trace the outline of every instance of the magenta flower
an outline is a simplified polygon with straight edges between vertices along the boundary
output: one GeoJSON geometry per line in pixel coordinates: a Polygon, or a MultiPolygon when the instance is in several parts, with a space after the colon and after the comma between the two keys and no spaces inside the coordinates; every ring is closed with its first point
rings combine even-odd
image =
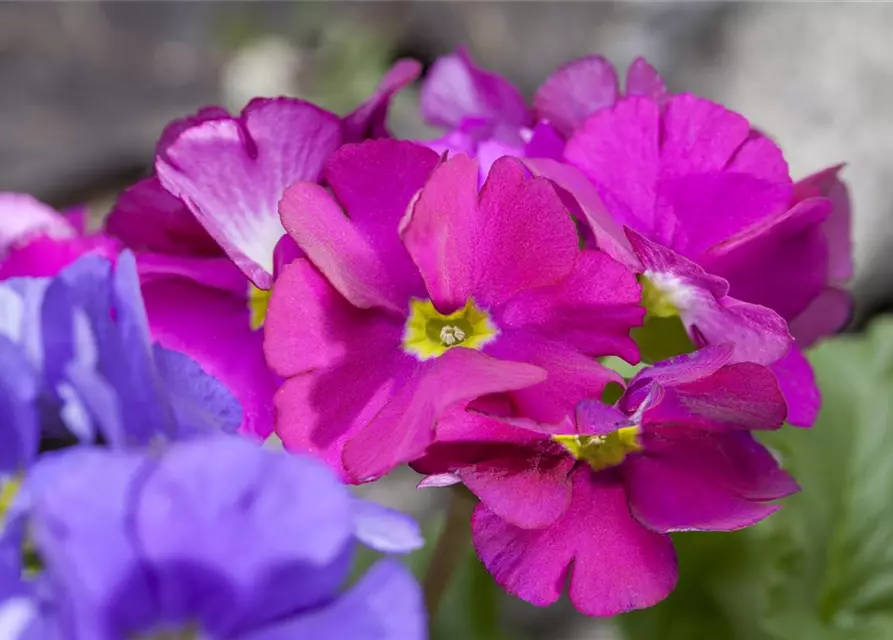
{"type": "MultiPolygon", "coordinates": [[[[620,95],[617,75],[612,64],[599,55],[584,56],[565,64],[548,77],[536,91],[532,107],[528,107],[520,91],[504,77],[478,67],[465,49],[460,47],[455,53],[438,58],[425,78],[421,95],[421,109],[426,121],[449,131],[444,137],[424,143],[437,150],[464,153],[479,158],[483,179],[494,161],[503,155],[560,159],[566,139],[595,111],[613,105],[620,95]]],[[[627,95],[646,95],[661,99],[666,96],[666,89],[659,75],[644,59],[638,57],[629,68],[626,80],[627,95]]]]}
{"type": "Polygon", "coordinates": [[[793,342],[787,325],[803,315],[801,332],[813,340],[818,332],[838,327],[847,314],[848,300],[840,285],[850,275],[848,242],[840,227],[849,216],[845,193],[837,193],[837,204],[820,193],[844,190],[832,173],[821,174],[794,188],[780,149],[769,139],[753,130],[743,117],[709,101],[688,95],[676,95],[660,101],[650,97],[629,97],[589,117],[568,142],[564,156],[591,182],[588,191],[572,167],[536,161],[535,172],[552,178],[575,195],[583,217],[587,219],[600,246],[644,275],[644,300],[652,317],[680,317],[694,345],[733,342],[733,360],[757,362],[774,368],[789,405],[789,421],[806,427],[814,421],[820,402],[811,369],[793,342]]]}
{"type": "Polygon", "coordinates": [[[454,410],[441,423],[438,442],[413,466],[429,476],[422,485],[443,485],[460,480],[481,499],[472,518],[473,540],[480,558],[499,584],[512,594],[541,607],[556,602],[569,583],[570,600],[579,611],[591,616],[609,616],[657,604],[673,590],[677,577],[676,559],[668,532],[687,530],[734,530],[754,524],[780,508],[770,502],[799,490],[793,479],[779,468],[771,454],[751,436],[751,429],[778,429],[785,417],[785,404],[771,371],[754,363],[728,363],[733,349],[725,346],[706,348],[645,369],[636,376],[616,408],[589,400],[579,403],[574,420],[546,426],[517,421],[512,425],[472,412],[454,410]]]}
{"type": "Polygon", "coordinates": [[[628,329],[640,322],[639,289],[631,272],[599,251],[580,250],[574,223],[547,180],[529,177],[518,161],[507,157],[497,161],[479,192],[477,163],[462,154],[440,164],[434,151],[412,143],[383,140],[343,146],[327,163],[324,178],[332,193],[313,183],[299,183],[288,189],[280,207],[283,225],[307,257],[288,264],[274,287],[265,328],[265,350],[269,365],[286,380],[276,397],[276,431],[289,449],[314,452],[354,480],[368,480],[420,455],[433,438],[435,421],[451,404],[506,392],[517,412],[548,423],[567,413],[580,394],[597,396],[614,375],[591,357],[613,354],[634,362],[639,355],[628,329]]]}

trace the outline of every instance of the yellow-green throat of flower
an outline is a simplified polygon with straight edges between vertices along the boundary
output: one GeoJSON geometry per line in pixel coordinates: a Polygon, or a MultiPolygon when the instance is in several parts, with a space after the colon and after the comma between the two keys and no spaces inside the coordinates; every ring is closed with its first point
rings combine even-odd
{"type": "Polygon", "coordinates": [[[414,299],[410,301],[409,315],[403,334],[403,349],[421,360],[426,360],[443,355],[448,349],[459,346],[474,349],[480,349],[498,336],[499,330],[492,322],[488,313],[477,306],[470,298],[464,307],[450,314],[441,314],[430,300],[414,299]]]}
{"type": "Polygon", "coordinates": [[[560,444],[577,459],[588,463],[593,470],[599,471],[620,465],[630,453],[639,452],[643,448],[639,440],[639,428],[635,426],[625,427],[606,435],[558,435],[552,436],[553,440],[560,444]]]}

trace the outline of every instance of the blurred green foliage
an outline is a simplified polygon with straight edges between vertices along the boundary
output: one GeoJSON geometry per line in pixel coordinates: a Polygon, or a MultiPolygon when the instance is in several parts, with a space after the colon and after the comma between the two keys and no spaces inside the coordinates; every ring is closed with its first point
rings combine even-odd
{"type": "Polygon", "coordinates": [[[756,527],[736,533],[691,533],[675,535],[680,565],[680,585],[667,601],[649,610],[629,614],[618,619],[623,635],[631,640],[879,640],[893,638],[893,318],[881,318],[866,335],[837,337],[824,343],[809,355],[823,393],[823,408],[817,424],[811,429],[785,428],[764,438],[802,485],[803,492],[786,500],[780,511],[756,527]]]}

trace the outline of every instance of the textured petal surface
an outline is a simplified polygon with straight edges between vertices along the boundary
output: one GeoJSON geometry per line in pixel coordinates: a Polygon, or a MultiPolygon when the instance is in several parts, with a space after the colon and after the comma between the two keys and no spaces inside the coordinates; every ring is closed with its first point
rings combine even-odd
{"type": "Polygon", "coordinates": [[[637,57],[629,67],[627,71],[625,90],[627,96],[642,96],[650,98],[661,106],[666,102],[669,93],[663,80],[654,67],[641,57],[637,57]]]}
{"type": "Polygon", "coordinates": [[[361,141],[368,138],[380,138],[389,137],[387,126],[387,116],[391,101],[398,92],[418,78],[422,70],[422,64],[412,59],[402,59],[395,62],[382,79],[374,92],[365,102],[343,119],[345,141],[350,142],[361,141]]]}
{"type": "Polygon", "coordinates": [[[793,425],[806,427],[811,426],[816,420],[821,404],[821,394],[816,382],[810,363],[803,354],[798,345],[794,345],[783,358],[771,365],[772,372],[776,375],[779,386],[787,404],[787,421],[793,425]]]}
{"type": "Polygon", "coordinates": [[[548,605],[556,601],[564,590],[570,573],[570,598],[575,607],[586,615],[609,616],[653,605],[665,598],[675,586],[677,575],[675,555],[668,536],[649,531],[633,519],[627,506],[625,493],[619,482],[604,474],[595,476],[581,466],[573,475],[573,496],[571,506],[562,518],[552,526],[537,530],[524,530],[507,523],[482,505],[477,507],[472,520],[473,538],[479,557],[498,583],[510,593],[538,606],[548,605]]]}
{"type": "Polygon", "coordinates": [[[181,200],[175,197],[163,188],[156,175],[138,182],[121,193],[105,222],[105,229],[108,234],[119,239],[129,248],[136,251],[147,251],[175,255],[214,256],[223,254],[222,250],[181,200]]]}
{"type": "Polygon", "coordinates": [[[501,311],[497,319],[498,326],[531,329],[544,336],[571,345],[590,356],[617,355],[632,363],[638,361],[638,349],[629,334],[631,327],[640,325],[644,314],[640,301],[640,288],[632,271],[601,252],[585,250],[580,252],[574,272],[558,284],[524,291],[511,298],[501,311]]]}
{"type": "Polygon", "coordinates": [[[547,373],[541,368],[520,362],[507,362],[490,357],[476,350],[460,347],[450,349],[443,355],[419,368],[417,374],[395,393],[393,397],[371,421],[349,440],[344,450],[344,464],[352,478],[362,481],[377,479],[398,465],[419,457],[434,439],[436,421],[450,405],[467,402],[482,396],[523,388],[542,382],[547,373]]]}
{"type": "Polygon", "coordinates": [[[208,120],[182,130],[163,144],[156,159],[156,171],[161,184],[175,196],[181,198],[203,226],[253,282],[260,288],[269,288],[272,282],[274,247],[284,232],[279,220],[278,203],[287,187],[300,180],[315,181],[319,178],[325,159],[341,143],[341,124],[337,117],[303,101],[281,98],[272,100],[258,99],[250,103],[238,118],[208,120]]]}
{"type": "Polygon", "coordinates": [[[579,250],[575,226],[551,185],[544,179],[527,177],[523,166],[516,159],[504,158],[496,161],[481,191],[479,204],[472,194],[476,181],[470,182],[474,163],[461,156],[448,161],[436,170],[431,180],[422,191],[403,228],[404,242],[420,270],[436,306],[443,312],[450,312],[463,304],[471,296],[485,308],[495,308],[520,291],[556,283],[572,273],[579,250]]]}
{"type": "Polygon", "coordinates": [[[169,278],[143,284],[143,295],[147,310],[150,330],[154,339],[167,348],[185,353],[195,359],[207,373],[217,378],[239,400],[243,415],[241,430],[244,434],[263,439],[271,434],[273,427],[273,395],[277,386],[275,378],[264,361],[262,331],[251,331],[249,311],[246,298],[202,286],[185,278],[169,278]]]}
{"type": "Polygon", "coordinates": [[[461,48],[455,53],[438,58],[426,75],[421,92],[421,107],[423,115],[428,122],[448,128],[458,127],[464,119],[475,118],[483,120],[490,124],[519,127],[529,124],[530,116],[523,97],[516,87],[502,76],[486,71],[475,65],[466,51],[461,48]]]}
{"type": "Polygon", "coordinates": [[[539,87],[534,97],[535,115],[537,119],[546,119],[564,135],[569,136],[584,122],[586,118],[601,108],[613,105],[618,95],[618,80],[613,65],[603,57],[596,55],[590,55],[569,62],[558,69],[539,87]]]}
{"type": "Polygon", "coordinates": [[[623,468],[631,507],[635,516],[651,529],[664,532],[686,530],[735,530],[754,524],[777,510],[779,506],[767,502],[796,492],[799,488],[792,478],[780,468],[769,452],[748,433],[708,433],[695,429],[673,426],[655,430],[647,430],[641,435],[645,451],[629,457],[623,468]]]}

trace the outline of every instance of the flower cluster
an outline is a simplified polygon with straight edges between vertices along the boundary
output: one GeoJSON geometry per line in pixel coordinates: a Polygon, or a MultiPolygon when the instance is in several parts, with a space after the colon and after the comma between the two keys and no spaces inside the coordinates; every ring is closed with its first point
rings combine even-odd
{"type": "Polygon", "coordinates": [[[798,486],[752,432],[813,424],[821,401],[804,349],[845,325],[852,304],[844,285],[852,274],[847,191],[834,167],[794,183],[779,147],[738,113],[691,94],[673,94],[644,59],[630,65],[622,92],[613,66],[597,55],[569,62],[544,81],[530,105],[506,79],[480,68],[462,50],[436,61],[422,84],[421,109],[427,121],[446,130],[436,141],[395,140],[385,125],[390,98],[419,75],[419,64],[399,61],[367,102],[343,118],[297,98],[255,99],[237,117],[213,107],[169,125],[158,143],[153,174],[122,193],[100,233],[85,233],[79,211],[62,215],[25,196],[6,194],[0,205],[0,299],[1,399],[14,419],[0,425],[9,445],[0,456],[0,470],[17,479],[51,443],[81,443],[74,452],[41,455],[5,518],[17,551],[25,530],[55,597],[52,606],[22,577],[20,552],[10,575],[18,620],[65,625],[87,639],[200,631],[214,638],[314,637],[341,624],[338,638],[415,638],[422,624],[415,588],[399,567],[386,560],[344,596],[336,599],[354,538],[394,552],[417,547],[416,531],[397,515],[351,499],[310,454],[348,483],[369,482],[406,463],[425,476],[422,487],[464,484],[479,500],[470,525],[480,561],[507,591],[537,605],[553,603],[566,589],[579,611],[601,617],[653,605],[674,589],[677,573],[671,531],[740,529],[764,519],[798,486]],[[295,458],[257,449],[273,431],[295,458]]]}

